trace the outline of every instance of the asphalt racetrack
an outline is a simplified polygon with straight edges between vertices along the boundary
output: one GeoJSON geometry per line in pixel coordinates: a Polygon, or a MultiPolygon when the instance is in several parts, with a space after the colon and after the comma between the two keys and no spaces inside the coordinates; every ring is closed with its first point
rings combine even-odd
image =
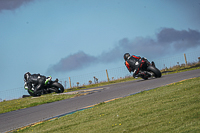
{"type": "Polygon", "coordinates": [[[162,86],[172,83],[191,78],[198,77],[200,76],[200,69],[189,71],[173,74],[165,75],[160,78],[154,78],[146,80],[137,80],[119,83],[94,88],[90,89],[91,94],[90,92],[89,94],[73,98],[60,101],[37,106],[10,112],[6,113],[0,114],[0,132],[6,132],[21,127],[41,121],[49,119],[60,115],[69,113],[78,110],[103,102],[113,99],[121,97],[124,97],[133,94],[146,90],[151,89],[162,86]]]}

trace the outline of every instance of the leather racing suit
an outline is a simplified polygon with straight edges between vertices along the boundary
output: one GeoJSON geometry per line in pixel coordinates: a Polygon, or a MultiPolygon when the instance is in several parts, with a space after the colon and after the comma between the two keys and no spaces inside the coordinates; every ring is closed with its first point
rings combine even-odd
{"type": "Polygon", "coordinates": [[[44,85],[47,78],[45,76],[38,74],[33,74],[29,76],[27,81],[25,81],[25,83],[29,90],[33,91],[35,95],[36,95],[41,92],[41,89],[44,85]]]}
{"type": "Polygon", "coordinates": [[[125,64],[127,68],[129,71],[130,73],[132,70],[133,74],[134,79],[135,77],[139,77],[141,74],[139,72],[140,68],[142,67],[143,63],[140,56],[139,56],[131,55],[133,56],[129,56],[125,62],[125,64]]]}

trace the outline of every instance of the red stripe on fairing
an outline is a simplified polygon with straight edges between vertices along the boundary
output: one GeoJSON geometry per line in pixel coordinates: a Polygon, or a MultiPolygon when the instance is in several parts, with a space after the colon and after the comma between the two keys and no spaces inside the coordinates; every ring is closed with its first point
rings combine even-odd
{"type": "Polygon", "coordinates": [[[139,59],[141,58],[134,55],[131,56],[135,57],[134,58],[139,59]]]}

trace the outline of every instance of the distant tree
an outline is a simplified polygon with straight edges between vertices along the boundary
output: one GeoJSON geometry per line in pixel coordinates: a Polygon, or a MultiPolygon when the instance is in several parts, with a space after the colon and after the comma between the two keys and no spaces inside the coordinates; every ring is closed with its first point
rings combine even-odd
{"type": "Polygon", "coordinates": [[[93,81],[89,80],[89,84],[92,84],[92,82],[93,81]]]}
{"type": "Polygon", "coordinates": [[[94,82],[95,84],[98,83],[98,77],[97,79],[94,75],[93,79],[94,77],[94,82]]]}
{"type": "Polygon", "coordinates": [[[76,83],[78,88],[79,85],[79,82],[76,83]]]}

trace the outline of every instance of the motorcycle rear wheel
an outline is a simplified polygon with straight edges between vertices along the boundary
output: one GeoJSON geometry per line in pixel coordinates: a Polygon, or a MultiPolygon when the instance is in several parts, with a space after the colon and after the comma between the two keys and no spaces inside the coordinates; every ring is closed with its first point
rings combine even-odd
{"type": "Polygon", "coordinates": [[[52,87],[56,89],[56,93],[63,93],[64,92],[64,88],[63,85],[57,82],[54,82],[52,85],[52,87]]]}
{"type": "Polygon", "coordinates": [[[162,75],[160,71],[161,70],[159,70],[155,67],[151,65],[152,66],[148,66],[147,70],[154,73],[155,78],[160,78],[162,75]]]}

